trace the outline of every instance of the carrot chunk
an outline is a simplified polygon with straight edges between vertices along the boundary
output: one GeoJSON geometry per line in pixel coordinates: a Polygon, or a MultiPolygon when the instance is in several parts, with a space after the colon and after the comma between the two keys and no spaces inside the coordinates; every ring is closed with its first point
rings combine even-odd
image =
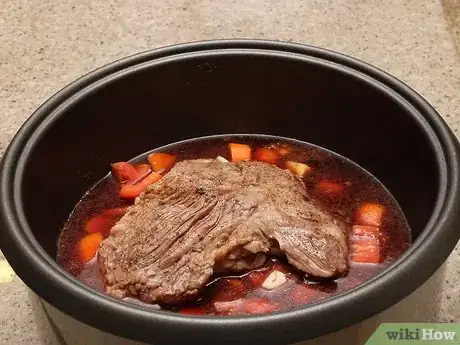
{"type": "Polygon", "coordinates": [[[360,225],[354,225],[352,228],[352,236],[361,236],[373,238],[379,238],[380,234],[379,232],[379,228],[374,226],[360,225]]]}
{"type": "Polygon", "coordinates": [[[248,298],[243,300],[243,305],[242,303],[241,309],[243,313],[252,314],[259,314],[270,313],[275,311],[279,309],[279,305],[276,303],[263,298],[251,297],[253,298],[248,298]]]}
{"type": "Polygon", "coordinates": [[[148,156],[149,165],[150,164],[153,170],[153,171],[158,172],[170,170],[174,165],[176,161],[176,159],[175,155],[164,153],[153,153],[148,156]]]}
{"type": "Polygon", "coordinates": [[[356,263],[370,263],[377,264],[381,262],[380,247],[378,239],[363,237],[359,237],[361,238],[356,238],[352,240],[351,247],[351,260],[356,263]]]}
{"type": "Polygon", "coordinates": [[[124,199],[133,199],[140,195],[148,186],[156,182],[161,179],[162,175],[159,174],[153,171],[146,177],[141,181],[136,184],[128,184],[122,185],[121,190],[120,188],[119,196],[124,199]]]}
{"type": "Polygon", "coordinates": [[[131,181],[137,178],[139,173],[138,172],[135,167],[131,164],[126,162],[119,162],[111,164],[111,168],[112,174],[117,181],[121,183],[125,183],[129,181],[131,181]]]}
{"type": "Polygon", "coordinates": [[[322,180],[317,184],[316,188],[316,192],[323,195],[330,196],[338,196],[343,192],[344,188],[342,184],[335,182],[327,180],[322,180]]]}
{"type": "Polygon", "coordinates": [[[142,163],[144,164],[137,164],[134,166],[137,171],[142,175],[142,174],[146,174],[151,171],[151,166],[148,164],[142,163]]]}
{"type": "Polygon", "coordinates": [[[137,183],[139,184],[135,184],[123,185],[120,190],[119,195],[119,196],[124,199],[134,199],[142,193],[146,187],[141,183],[137,183]]]}
{"type": "Polygon", "coordinates": [[[136,184],[142,180],[148,175],[149,175],[152,170],[151,171],[151,166],[148,164],[138,164],[134,166],[137,172],[137,176],[126,183],[131,184],[136,184]]]}
{"type": "Polygon", "coordinates": [[[293,161],[286,161],[286,167],[294,174],[300,177],[304,177],[312,171],[311,167],[304,163],[297,162],[293,161]]]}
{"type": "Polygon", "coordinates": [[[257,148],[254,153],[254,160],[264,162],[268,164],[275,164],[279,161],[280,157],[279,153],[275,150],[274,149],[262,148],[257,148]]]}
{"type": "Polygon", "coordinates": [[[380,235],[379,228],[372,226],[355,225],[352,229],[351,237],[350,242],[350,254],[352,262],[361,263],[372,263],[376,264],[381,262],[381,256],[380,235]]]}
{"type": "Polygon", "coordinates": [[[108,225],[109,220],[107,216],[101,214],[91,218],[85,225],[85,232],[88,233],[100,233],[105,232],[108,225]]]}
{"type": "Polygon", "coordinates": [[[147,187],[154,183],[158,181],[162,178],[162,175],[159,174],[155,172],[151,172],[147,177],[140,182],[140,184],[145,185],[143,186],[147,187]]]}
{"type": "Polygon", "coordinates": [[[148,164],[138,164],[134,166],[137,171],[139,176],[143,177],[142,178],[148,175],[151,171],[151,166],[148,164]]]}
{"type": "Polygon", "coordinates": [[[384,212],[384,206],[376,203],[363,203],[358,209],[356,213],[356,223],[363,225],[367,225],[371,226],[380,227],[382,223],[382,220],[384,212]]]}
{"type": "Polygon", "coordinates": [[[87,262],[94,258],[101,243],[103,239],[103,235],[100,233],[93,233],[88,235],[87,235],[81,239],[78,243],[78,251],[81,258],[83,262],[87,262]]]}
{"type": "Polygon", "coordinates": [[[251,148],[249,145],[243,144],[234,143],[230,143],[229,146],[231,158],[231,161],[234,163],[241,161],[250,160],[251,158],[251,148]]]}
{"type": "Polygon", "coordinates": [[[110,230],[124,213],[126,212],[126,208],[115,208],[106,210],[100,214],[95,216],[88,220],[88,221],[85,225],[85,233],[96,233],[101,232],[105,237],[109,232],[110,230]]]}

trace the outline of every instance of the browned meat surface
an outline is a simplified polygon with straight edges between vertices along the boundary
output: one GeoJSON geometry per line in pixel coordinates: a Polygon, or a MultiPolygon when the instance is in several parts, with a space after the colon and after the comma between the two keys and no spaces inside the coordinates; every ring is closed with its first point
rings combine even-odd
{"type": "Polygon", "coordinates": [[[203,159],[180,162],[160,181],[152,186],[140,196],[122,219],[112,228],[110,236],[103,242],[99,251],[99,258],[105,279],[107,293],[117,297],[136,297],[147,302],[178,302],[194,297],[214,273],[249,269],[262,265],[266,254],[284,254],[292,265],[309,275],[320,277],[336,276],[346,271],[348,249],[345,227],[321,209],[307,194],[302,181],[288,171],[261,162],[242,162],[235,164],[203,159]]]}

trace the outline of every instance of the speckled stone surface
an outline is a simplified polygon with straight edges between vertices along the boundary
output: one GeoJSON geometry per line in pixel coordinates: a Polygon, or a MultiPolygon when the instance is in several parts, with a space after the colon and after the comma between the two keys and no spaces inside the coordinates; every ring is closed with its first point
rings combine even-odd
{"type": "MultiPolygon", "coordinates": [[[[225,0],[103,1],[75,0],[71,2],[54,1],[2,0],[0,8],[0,142],[1,154],[16,131],[32,111],[55,92],[76,78],[112,60],[148,49],[180,42],[219,38],[259,38],[285,40],[325,47],[357,57],[391,73],[411,86],[432,103],[457,134],[460,126],[460,61],[455,44],[459,42],[460,9],[458,0],[431,1],[427,0],[337,0],[333,1],[317,0],[225,0]]],[[[36,307],[21,281],[13,276],[13,281],[0,284],[0,344],[59,344],[40,309],[36,307]]],[[[439,321],[460,322],[460,250],[456,249],[449,259],[439,321]]]]}
{"type": "Polygon", "coordinates": [[[456,0],[442,0],[442,3],[444,11],[444,15],[446,19],[448,30],[450,31],[458,52],[460,53],[460,1],[456,0]]]}

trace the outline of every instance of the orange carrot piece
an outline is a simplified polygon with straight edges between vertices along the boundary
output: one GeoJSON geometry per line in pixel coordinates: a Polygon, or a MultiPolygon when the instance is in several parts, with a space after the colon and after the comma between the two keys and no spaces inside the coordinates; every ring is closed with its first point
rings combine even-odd
{"type": "Polygon", "coordinates": [[[143,163],[141,164],[137,164],[134,166],[137,171],[141,174],[145,174],[146,172],[150,172],[151,170],[151,166],[149,164],[143,163]]]}
{"type": "Polygon", "coordinates": [[[101,232],[104,236],[108,234],[110,230],[113,226],[126,211],[126,208],[114,208],[103,211],[101,214],[95,216],[88,220],[88,221],[85,225],[85,233],[96,233],[101,232]]]}
{"type": "Polygon", "coordinates": [[[131,181],[137,178],[139,174],[135,167],[131,164],[126,162],[118,162],[112,164],[111,167],[112,174],[117,181],[121,183],[125,183],[126,182],[131,181]]]}
{"type": "Polygon", "coordinates": [[[121,198],[126,199],[134,199],[142,193],[146,187],[142,184],[142,180],[140,183],[123,185],[120,190],[119,195],[121,198]]]}
{"type": "Polygon", "coordinates": [[[155,172],[151,172],[150,174],[141,181],[136,184],[128,184],[122,185],[121,190],[120,188],[119,196],[124,199],[133,199],[140,195],[148,186],[156,182],[162,178],[162,175],[155,172]]]}
{"type": "Polygon", "coordinates": [[[85,225],[85,232],[88,233],[101,233],[105,232],[105,231],[108,226],[109,225],[107,225],[109,221],[108,217],[102,214],[101,214],[91,218],[85,225]]]}
{"type": "Polygon", "coordinates": [[[381,263],[380,242],[380,232],[378,227],[363,225],[353,225],[350,241],[350,254],[352,261],[358,263],[381,263]]]}
{"type": "Polygon", "coordinates": [[[243,300],[243,305],[241,306],[242,312],[249,314],[261,314],[274,312],[274,311],[278,310],[279,306],[277,303],[269,301],[269,300],[263,298],[251,297],[253,298],[248,298],[243,300]]]}
{"type": "Polygon", "coordinates": [[[234,143],[230,143],[229,146],[231,157],[231,161],[234,163],[241,161],[250,160],[251,158],[251,148],[249,145],[243,144],[234,143]]]}
{"type": "Polygon", "coordinates": [[[331,181],[327,180],[323,180],[317,183],[316,190],[317,193],[329,196],[336,196],[340,195],[343,191],[344,190],[344,186],[343,185],[336,182],[331,181]]]}
{"type": "Polygon", "coordinates": [[[254,160],[264,162],[268,164],[277,164],[280,158],[279,154],[276,150],[272,149],[264,148],[257,148],[254,153],[254,160]]]}
{"type": "Polygon", "coordinates": [[[134,166],[140,176],[144,176],[144,177],[149,173],[151,172],[151,166],[148,164],[138,164],[134,166]]]}
{"type": "Polygon", "coordinates": [[[158,173],[154,172],[151,172],[147,177],[139,183],[145,186],[145,188],[158,181],[162,178],[162,175],[158,173]]]}
{"type": "Polygon", "coordinates": [[[136,184],[142,180],[148,175],[149,175],[152,170],[150,165],[148,164],[138,164],[134,166],[137,172],[137,174],[136,178],[132,179],[126,183],[132,184],[136,184]]]}
{"type": "Polygon", "coordinates": [[[361,236],[373,238],[379,238],[380,234],[380,230],[379,228],[374,226],[360,225],[353,225],[352,230],[352,236],[361,236]]]}
{"type": "Polygon", "coordinates": [[[80,240],[78,244],[78,249],[80,257],[83,262],[87,262],[94,258],[101,243],[103,239],[103,235],[100,233],[93,233],[88,235],[87,235],[80,240]]]}
{"type": "Polygon", "coordinates": [[[384,212],[384,206],[376,203],[363,203],[358,209],[356,213],[356,223],[362,225],[367,225],[371,226],[380,227],[382,223],[382,220],[384,212]]]}
{"type": "Polygon", "coordinates": [[[293,161],[286,161],[286,166],[292,173],[296,175],[296,176],[303,177],[308,174],[311,173],[312,169],[311,167],[304,163],[297,162],[293,161]]]}
{"type": "Polygon", "coordinates": [[[176,161],[176,159],[175,155],[164,153],[153,153],[148,156],[149,165],[150,164],[153,170],[153,171],[158,172],[166,171],[171,169],[174,165],[176,161]]]}
{"type": "Polygon", "coordinates": [[[352,239],[350,251],[351,253],[351,260],[356,263],[368,263],[377,264],[381,262],[381,257],[379,240],[374,238],[364,237],[356,237],[352,239]]]}

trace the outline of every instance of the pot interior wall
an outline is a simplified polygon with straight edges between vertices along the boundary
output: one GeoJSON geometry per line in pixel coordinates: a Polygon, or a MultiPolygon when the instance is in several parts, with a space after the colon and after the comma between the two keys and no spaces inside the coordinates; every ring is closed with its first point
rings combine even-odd
{"type": "Polygon", "coordinates": [[[367,83],[336,70],[329,69],[319,64],[260,55],[221,56],[172,61],[154,66],[147,65],[109,83],[105,83],[78,99],[47,128],[45,136],[35,143],[25,169],[23,189],[27,220],[41,244],[51,256],[55,255],[56,239],[63,223],[84,192],[108,172],[110,162],[125,160],[156,147],[183,139],[206,135],[228,133],[262,133],[290,137],[320,145],[352,159],[375,175],[388,187],[402,207],[416,237],[426,223],[433,209],[439,184],[434,153],[429,141],[415,120],[386,94],[367,83]]]}

